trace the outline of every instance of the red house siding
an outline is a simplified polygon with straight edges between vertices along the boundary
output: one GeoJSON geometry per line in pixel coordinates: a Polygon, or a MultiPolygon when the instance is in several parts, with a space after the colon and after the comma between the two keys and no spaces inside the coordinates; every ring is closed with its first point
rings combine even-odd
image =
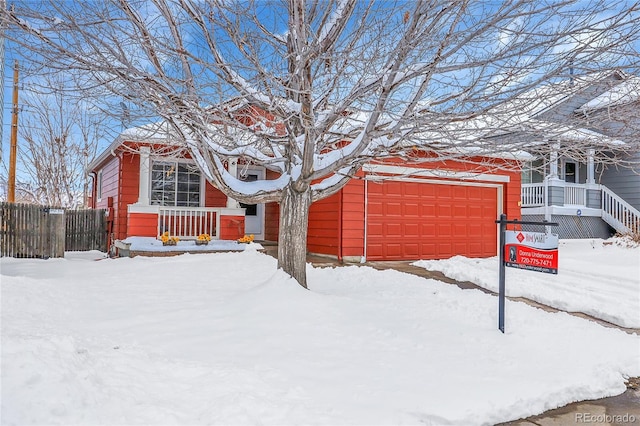
{"type": "Polygon", "coordinates": [[[101,194],[96,194],[96,198],[95,202],[96,208],[108,208],[107,201],[108,197],[113,197],[114,201],[117,200],[118,194],[119,168],[119,158],[115,157],[102,167],[101,171],[102,189],[101,194]]]}
{"type": "MultiPolygon", "coordinates": [[[[364,218],[365,194],[365,181],[361,179],[353,179],[341,190],[342,196],[342,251],[340,259],[363,255],[364,239],[364,232],[365,222],[364,218]]],[[[360,172],[358,176],[364,176],[364,173],[360,172]]]]}
{"type": "Polygon", "coordinates": [[[158,237],[158,215],[154,213],[133,213],[128,215],[128,235],[146,237],[158,237]]]}
{"type": "Polygon", "coordinates": [[[265,241],[278,241],[279,225],[279,204],[274,202],[265,204],[265,241]]]}
{"type": "Polygon", "coordinates": [[[139,155],[126,152],[121,156],[120,185],[120,193],[118,201],[117,227],[114,231],[117,239],[123,239],[127,237],[128,205],[136,203],[139,198],[139,155]]]}
{"type": "Polygon", "coordinates": [[[227,203],[227,196],[220,191],[207,181],[205,181],[204,207],[226,207],[227,203]]]}
{"type": "Polygon", "coordinates": [[[236,240],[240,238],[244,235],[244,216],[221,216],[220,221],[220,239],[225,240],[236,240]]]}
{"type": "MultiPolygon", "coordinates": [[[[279,232],[279,204],[274,202],[270,203],[266,203],[264,211],[265,213],[265,233],[264,233],[266,241],[277,241],[279,232]]],[[[266,170],[265,178],[268,180],[276,179],[279,175],[275,172],[270,170],[266,170]]]]}
{"type": "Polygon", "coordinates": [[[118,238],[115,234],[118,223],[119,175],[120,177],[120,158],[113,157],[99,170],[94,183],[97,191],[98,175],[100,175],[101,183],[101,194],[96,194],[94,204],[95,208],[104,209],[111,208],[108,218],[109,234],[109,243],[118,238]]]}
{"type": "Polygon", "coordinates": [[[307,247],[310,252],[327,254],[337,256],[339,255],[340,230],[340,208],[341,194],[338,193],[312,204],[309,213],[307,247]]]}

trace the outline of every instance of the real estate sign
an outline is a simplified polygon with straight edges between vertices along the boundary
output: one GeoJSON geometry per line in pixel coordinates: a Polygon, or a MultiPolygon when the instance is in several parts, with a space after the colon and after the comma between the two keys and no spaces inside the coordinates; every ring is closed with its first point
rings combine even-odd
{"type": "Polygon", "coordinates": [[[558,274],[558,235],[549,233],[539,233],[519,231],[505,231],[505,248],[504,257],[506,266],[554,274],[558,274]]]}

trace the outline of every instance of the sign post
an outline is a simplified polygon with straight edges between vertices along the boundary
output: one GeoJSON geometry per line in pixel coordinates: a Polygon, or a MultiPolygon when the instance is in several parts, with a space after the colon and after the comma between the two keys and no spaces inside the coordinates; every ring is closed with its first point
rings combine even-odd
{"type": "Polygon", "coordinates": [[[499,240],[499,299],[498,328],[503,334],[505,329],[504,325],[505,295],[505,266],[557,274],[558,266],[558,238],[557,234],[527,232],[523,231],[506,231],[507,224],[546,226],[558,226],[558,223],[508,220],[505,214],[501,214],[496,223],[500,225],[499,240]]]}

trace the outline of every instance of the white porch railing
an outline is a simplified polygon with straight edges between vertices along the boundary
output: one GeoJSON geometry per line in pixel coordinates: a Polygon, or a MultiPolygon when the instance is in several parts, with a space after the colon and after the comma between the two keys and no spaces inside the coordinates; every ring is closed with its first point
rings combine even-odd
{"type": "Polygon", "coordinates": [[[215,239],[219,238],[220,232],[220,217],[222,208],[186,207],[178,207],[160,206],[158,214],[158,235],[161,235],[168,230],[169,235],[177,237],[181,239],[194,239],[201,234],[208,234],[215,239]]]}
{"type": "Polygon", "coordinates": [[[521,189],[521,197],[522,207],[535,207],[544,206],[545,198],[545,188],[544,183],[534,183],[530,184],[522,184],[521,189]]]}
{"type": "MultiPolygon", "coordinates": [[[[603,185],[597,185],[601,192],[601,206],[600,217],[617,231],[621,233],[633,232],[634,233],[640,233],[640,212],[609,189],[603,185]]],[[[524,208],[533,208],[545,206],[545,192],[546,188],[544,183],[535,183],[533,184],[523,184],[521,191],[521,206],[524,208]]],[[[576,184],[564,183],[564,206],[586,206],[587,196],[587,186],[582,184],[576,184]]]]}
{"type": "Polygon", "coordinates": [[[602,191],[602,218],[617,231],[621,233],[633,232],[634,233],[640,233],[640,212],[606,187],[601,185],[602,191]]]}
{"type": "Polygon", "coordinates": [[[572,205],[585,206],[587,198],[587,189],[586,185],[580,184],[564,183],[564,205],[572,205]]]}
{"type": "MultiPolygon", "coordinates": [[[[521,197],[522,207],[537,207],[544,206],[545,202],[545,183],[533,183],[531,184],[522,184],[521,197]]],[[[587,186],[583,184],[578,184],[564,183],[564,205],[572,205],[585,206],[587,199],[587,186]]]]}

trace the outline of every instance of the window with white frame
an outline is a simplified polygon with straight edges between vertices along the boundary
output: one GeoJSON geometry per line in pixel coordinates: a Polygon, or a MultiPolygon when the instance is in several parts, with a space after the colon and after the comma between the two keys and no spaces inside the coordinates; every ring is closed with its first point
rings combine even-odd
{"type": "Polygon", "coordinates": [[[194,164],[182,162],[154,161],[152,165],[151,176],[151,187],[150,202],[152,205],[200,207],[201,187],[201,175],[199,170],[194,164]]]}
{"type": "Polygon", "coordinates": [[[96,183],[96,196],[97,200],[101,200],[102,198],[103,175],[103,174],[102,170],[101,170],[97,172],[96,183]]]}

